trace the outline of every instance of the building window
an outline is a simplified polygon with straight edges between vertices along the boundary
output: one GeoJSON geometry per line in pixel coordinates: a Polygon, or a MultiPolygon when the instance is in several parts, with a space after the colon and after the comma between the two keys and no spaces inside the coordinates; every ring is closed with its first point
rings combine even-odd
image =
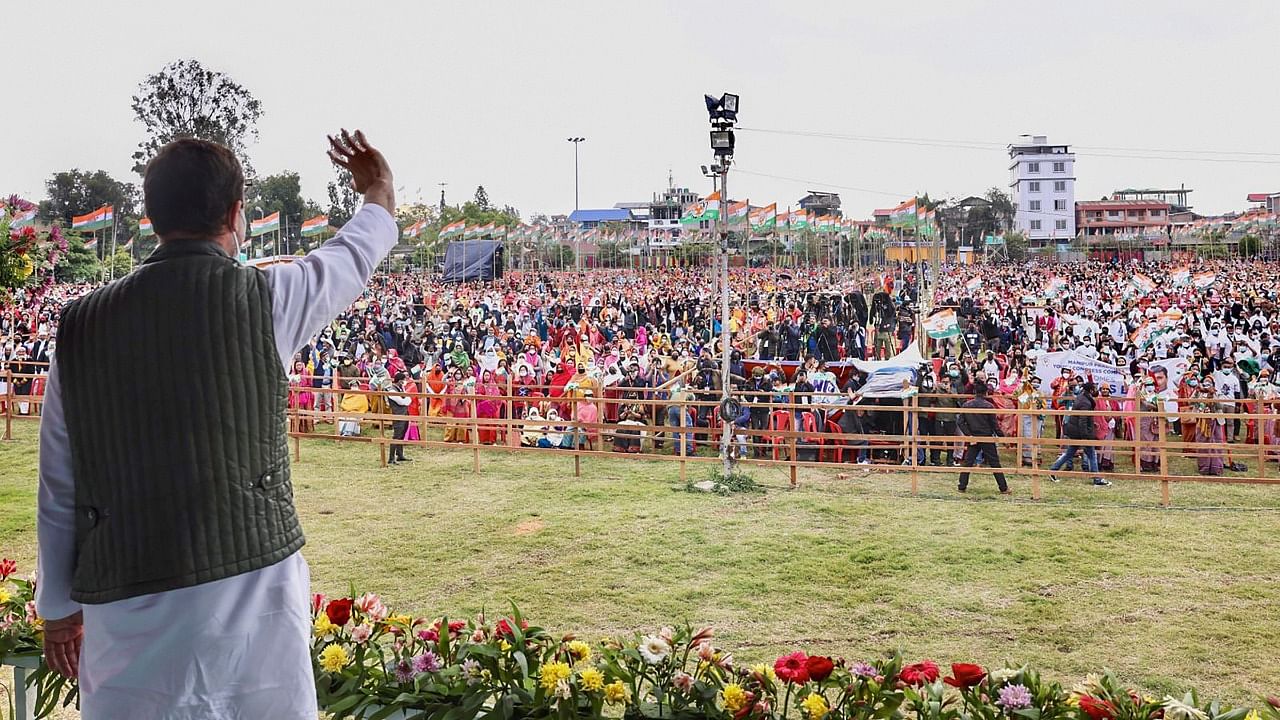
{"type": "Polygon", "coordinates": [[[1056,199],[1054,202],[1054,209],[1058,211],[1066,210],[1066,199],[1056,199]]]}
{"type": "Polygon", "coordinates": [[[1029,192],[1040,192],[1040,181],[1030,181],[1028,186],[1029,192]]]}
{"type": "Polygon", "coordinates": [[[1066,181],[1054,181],[1054,192],[1065,192],[1066,188],[1066,181]]]}
{"type": "Polygon", "coordinates": [[[1041,220],[1030,220],[1030,230],[1041,230],[1041,220]]]}
{"type": "Polygon", "coordinates": [[[1119,219],[1121,216],[1121,212],[1118,210],[1108,210],[1108,218],[1113,219],[1119,219]]]}
{"type": "Polygon", "coordinates": [[[1029,203],[1029,211],[1040,211],[1041,207],[1041,202],[1038,200],[1030,200],[1029,203]]]}
{"type": "Polygon", "coordinates": [[[1065,162],[1053,162],[1053,172],[1058,173],[1065,172],[1065,162]]]}
{"type": "Polygon", "coordinates": [[[1163,210],[1159,209],[1153,209],[1150,214],[1153,218],[1157,217],[1161,217],[1163,214],[1163,210]]]}
{"type": "Polygon", "coordinates": [[[1055,220],[1055,228],[1058,230],[1067,230],[1067,220],[1055,220]]]}
{"type": "Polygon", "coordinates": [[[1129,210],[1128,213],[1128,217],[1131,218],[1136,218],[1140,215],[1139,214],[1137,210],[1129,210]]]}
{"type": "Polygon", "coordinates": [[[1030,162],[1027,166],[1027,171],[1030,173],[1040,173],[1040,166],[1039,162],[1030,162]]]}

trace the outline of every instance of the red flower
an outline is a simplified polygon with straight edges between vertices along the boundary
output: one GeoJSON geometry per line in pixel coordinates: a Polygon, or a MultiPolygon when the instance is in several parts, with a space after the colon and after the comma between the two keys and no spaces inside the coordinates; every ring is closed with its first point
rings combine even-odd
{"type": "Polygon", "coordinates": [[[784,681],[799,684],[805,683],[810,679],[807,666],[808,658],[803,652],[798,651],[793,653],[779,657],[776,661],[774,667],[777,676],[784,681]]]}
{"type": "Polygon", "coordinates": [[[312,596],[311,609],[313,615],[316,615],[325,607],[326,597],[323,593],[314,593],[312,596]]]}
{"type": "Polygon", "coordinates": [[[806,662],[806,669],[810,679],[816,682],[821,682],[825,680],[830,676],[834,669],[834,663],[830,657],[818,656],[809,656],[806,662]]]}
{"type": "MultiPolygon", "coordinates": [[[[514,638],[514,632],[508,619],[506,618],[502,618],[496,624],[496,633],[500,636],[508,638],[514,638]]],[[[522,630],[528,628],[528,622],[521,620],[520,625],[522,630]]]]}
{"type": "Polygon", "coordinates": [[[328,605],[326,609],[326,613],[330,621],[335,625],[340,626],[344,626],[350,619],[353,602],[352,598],[333,599],[328,605]]]}
{"type": "Polygon", "coordinates": [[[927,660],[905,666],[900,672],[899,679],[906,684],[914,686],[921,686],[936,681],[940,673],[937,664],[931,660],[927,660]]]}
{"type": "Polygon", "coordinates": [[[1116,713],[1116,708],[1110,701],[1098,699],[1091,696],[1085,695],[1080,698],[1079,705],[1080,709],[1085,713],[1093,720],[1114,720],[1116,713]]]}
{"type": "Polygon", "coordinates": [[[986,676],[986,672],[979,665],[967,663],[953,663],[951,667],[953,677],[948,677],[944,679],[945,684],[958,688],[970,688],[979,684],[986,676]]]}
{"type": "Polygon", "coordinates": [[[6,580],[17,571],[17,562],[11,559],[5,558],[0,560],[0,581],[6,580]]]}

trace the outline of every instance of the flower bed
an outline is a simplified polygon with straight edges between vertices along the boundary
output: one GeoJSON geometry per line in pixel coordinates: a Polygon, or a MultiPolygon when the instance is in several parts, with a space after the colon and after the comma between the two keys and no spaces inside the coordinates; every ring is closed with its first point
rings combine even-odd
{"type": "MultiPolygon", "coordinates": [[[[1026,667],[985,668],[968,663],[952,663],[949,674],[930,659],[906,664],[900,656],[856,661],[795,652],[784,655],[771,664],[743,665],[716,643],[712,628],[664,627],[652,633],[588,643],[569,633],[558,637],[526,621],[516,607],[503,616],[429,620],[392,612],[376,594],[352,592],[347,598],[312,597],[312,657],[320,706],[337,718],[456,720],[570,719],[603,717],[741,720],[1280,720],[1280,698],[1270,697],[1253,707],[1231,707],[1187,693],[1183,698],[1145,696],[1126,686],[1110,672],[1093,675],[1069,690],[1026,667]]],[[[0,560],[0,659],[39,655],[42,623],[33,606],[35,579],[17,579],[12,560],[0,560]]],[[[52,673],[42,664],[33,674],[40,718],[76,700],[76,684],[52,673]]]]}

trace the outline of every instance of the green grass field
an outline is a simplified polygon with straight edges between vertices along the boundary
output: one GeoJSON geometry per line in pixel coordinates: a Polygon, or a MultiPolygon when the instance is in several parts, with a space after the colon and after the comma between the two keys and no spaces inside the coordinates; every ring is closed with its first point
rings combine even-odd
{"type": "MultiPolygon", "coordinates": [[[[1081,479],[1045,487],[1045,500],[1032,503],[1026,479],[1013,478],[1015,498],[999,497],[989,476],[976,475],[967,497],[955,494],[953,474],[924,477],[919,497],[911,497],[907,475],[827,470],[801,470],[801,489],[787,491],[785,470],[754,470],[767,493],[724,497],[679,491],[677,463],[585,457],[581,478],[574,478],[571,455],[483,452],[481,474],[471,473],[471,450],[410,449],[411,465],[382,469],[373,445],[308,441],[293,472],[315,586],[328,594],[343,594],[351,582],[417,614],[458,616],[516,601],[527,615],[548,628],[596,638],[683,621],[712,624],[741,660],[767,660],[796,647],[857,658],[901,649],[908,657],[984,663],[1029,662],[1069,684],[1104,665],[1155,694],[1197,687],[1205,695],[1240,701],[1280,689],[1280,565],[1280,489],[1187,483],[1174,487],[1175,509],[1161,509],[1157,484],[1134,481],[1096,490],[1081,479]]],[[[0,444],[0,551],[30,568],[35,552],[36,425],[21,423],[14,442],[0,444]]],[[[690,465],[690,478],[706,474],[706,465],[690,465]]]]}

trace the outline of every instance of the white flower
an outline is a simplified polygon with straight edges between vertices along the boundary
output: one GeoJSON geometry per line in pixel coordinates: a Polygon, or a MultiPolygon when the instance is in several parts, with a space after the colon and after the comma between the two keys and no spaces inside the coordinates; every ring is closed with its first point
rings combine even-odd
{"type": "Polygon", "coordinates": [[[644,660],[651,665],[655,665],[664,661],[671,651],[671,647],[666,640],[658,636],[653,635],[643,636],[638,648],[639,652],[644,660]]]}
{"type": "Polygon", "coordinates": [[[569,699],[572,695],[572,691],[569,684],[566,680],[562,679],[557,682],[555,693],[556,696],[561,699],[569,699]]]}
{"type": "Polygon", "coordinates": [[[372,629],[368,624],[362,624],[355,627],[351,630],[351,638],[354,643],[359,644],[365,643],[371,635],[372,629]]]}
{"type": "Polygon", "coordinates": [[[1208,720],[1207,714],[1198,708],[1170,696],[1166,695],[1161,706],[1164,708],[1166,720],[1208,720]]]}
{"type": "Polygon", "coordinates": [[[694,684],[694,680],[692,676],[682,671],[677,671],[673,676],[672,680],[674,685],[683,692],[688,693],[692,690],[694,684]]]}
{"type": "Polygon", "coordinates": [[[1007,668],[1001,668],[990,671],[990,677],[992,681],[998,684],[1002,684],[1006,683],[1013,678],[1019,673],[1019,669],[1007,668]]]}

